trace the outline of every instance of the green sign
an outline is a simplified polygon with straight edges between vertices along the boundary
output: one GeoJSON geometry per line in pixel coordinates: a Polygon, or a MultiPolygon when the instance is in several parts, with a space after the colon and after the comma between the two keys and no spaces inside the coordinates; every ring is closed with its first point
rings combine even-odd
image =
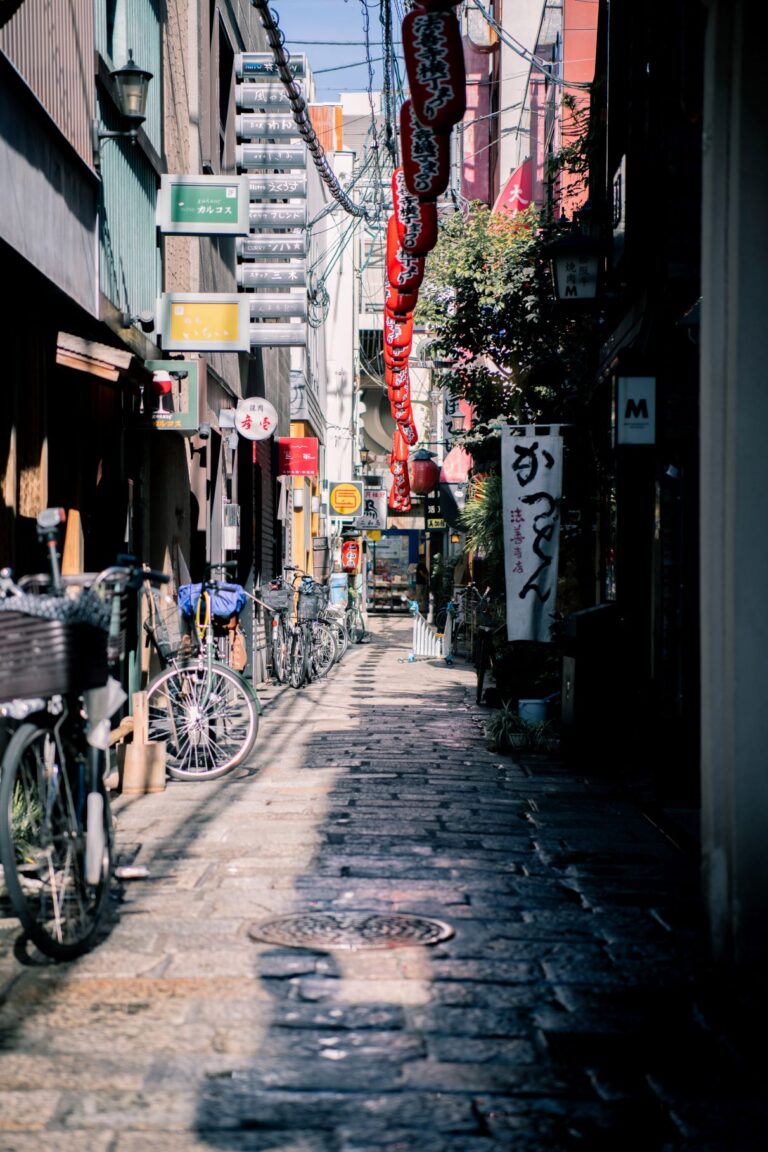
{"type": "Polygon", "coordinates": [[[189,176],[163,175],[161,179],[161,186],[158,198],[157,217],[158,225],[162,233],[209,235],[249,235],[250,190],[248,176],[189,176]]]}
{"type": "Polygon", "coordinates": [[[141,422],[149,421],[155,429],[185,433],[196,433],[199,425],[199,380],[198,376],[199,362],[195,360],[146,360],[145,367],[152,376],[152,382],[143,388],[141,422]]]}
{"type": "Polygon", "coordinates": [[[237,220],[238,208],[238,187],[229,185],[217,185],[210,187],[188,184],[174,184],[171,189],[171,223],[200,222],[209,217],[228,221],[237,220]]]}

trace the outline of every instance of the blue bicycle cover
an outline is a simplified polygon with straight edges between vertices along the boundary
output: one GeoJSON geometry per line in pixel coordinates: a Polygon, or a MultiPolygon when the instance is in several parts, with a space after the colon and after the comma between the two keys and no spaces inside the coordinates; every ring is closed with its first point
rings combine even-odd
{"type": "MultiPolygon", "coordinates": [[[[222,584],[210,593],[213,617],[228,619],[233,615],[238,615],[244,606],[248,596],[240,584],[222,584]]],[[[180,585],[178,591],[178,600],[180,612],[188,619],[195,620],[196,608],[202,589],[202,583],[180,585]]]]}

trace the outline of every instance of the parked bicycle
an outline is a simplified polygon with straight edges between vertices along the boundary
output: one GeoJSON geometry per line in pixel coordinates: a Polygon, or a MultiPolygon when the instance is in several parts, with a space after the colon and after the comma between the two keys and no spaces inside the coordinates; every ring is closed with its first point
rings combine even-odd
{"type": "Polygon", "coordinates": [[[225,566],[208,566],[202,583],[181,586],[175,611],[179,637],[173,634],[174,612],[156,598],[145,628],[165,668],[147,687],[149,741],[165,741],[167,773],[175,780],[212,780],[224,775],[243,762],[255,745],[262,707],[252,683],[228,665],[225,650],[217,648],[216,620],[223,629],[233,614],[239,613],[248,596],[239,585],[213,579],[212,574],[225,566]],[[186,619],[192,631],[184,638],[179,617],[186,619]]]}
{"type": "Polygon", "coordinates": [[[7,568],[0,577],[0,694],[15,728],[5,750],[0,771],[0,856],[9,898],[28,937],[45,954],[57,960],[70,960],[92,948],[105,916],[114,862],[114,833],[106,778],[111,718],[127,699],[123,686],[111,675],[123,656],[122,605],[148,581],[157,586],[168,577],[148,570],[132,557],[118,557],[118,563],[96,574],[61,577],[58,542],[65,517],[62,509],[47,509],[37,517],[38,539],[47,546],[50,574],[20,578],[17,584],[7,568]]]}
{"type": "Polygon", "coordinates": [[[365,619],[361,606],[360,592],[350,584],[347,595],[346,628],[350,643],[361,643],[367,637],[367,631],[365,619]]]}

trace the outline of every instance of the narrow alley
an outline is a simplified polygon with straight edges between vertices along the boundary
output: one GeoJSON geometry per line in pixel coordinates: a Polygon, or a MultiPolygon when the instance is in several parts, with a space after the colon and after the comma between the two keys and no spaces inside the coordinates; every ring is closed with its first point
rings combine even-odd
{"type": "Polygon", "coordinates": [[[407,618],[373,618],[371,643],[353,647],[328,678],[299,691],[268,686],[257,746],[247,766],[214,783],[170,783],[162,793],[114,798],[120,863],[148,875],[117,882],[111,928],[93,952],[68,966],[28,956],[6,902],[0,919],[0,1151],[146,1152],[209,1149],[243,1152],[569,1152],[573,1149],[660,1152],[747,1152],[768,1147],[765,1084],[709,1016],[696,890],[696,863],[610,779],[589,779],[550,757],[512,759],[487,749],[471,664],[409,659],[412,626],[407,618]]]}

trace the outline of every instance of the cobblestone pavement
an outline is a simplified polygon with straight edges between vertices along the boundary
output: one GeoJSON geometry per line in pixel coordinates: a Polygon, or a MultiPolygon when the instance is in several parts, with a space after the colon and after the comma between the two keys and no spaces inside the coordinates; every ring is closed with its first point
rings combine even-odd
{"type": "Polygon", "coordinates": [[[487,750],[470,665],[409,660],[410,620],[374,617],[372,643],[353,648],[328,679],[299,691],[266,687],[259,740],[247,767],[215,783],[170,783],[162,794],[115,798],[120,862],[147,866],[148,878],[118,883],[109,933],[88,956],[64,966],[24,955],[15,919],[0,919],[0,1152],[153,1152],[207,1148],[245,1152],[628,1152],[749,1152],[768,1148],[764,1069],[748,1064],[707,1014],[694,862],[614,782],[580,773],[552,759],[511,759],[487,750]],[[313,929],[316,913],[333,913],[342,934],[363,911],[379,944],[398,927],[412,934],[406,947],[342,949],[267,943],[254,938],[269,918],[300,912],[296,934],[313,929]],[[424,927],[404,914],[416,914],[449,926],[451,937],[430,944],[424,927]]]}

